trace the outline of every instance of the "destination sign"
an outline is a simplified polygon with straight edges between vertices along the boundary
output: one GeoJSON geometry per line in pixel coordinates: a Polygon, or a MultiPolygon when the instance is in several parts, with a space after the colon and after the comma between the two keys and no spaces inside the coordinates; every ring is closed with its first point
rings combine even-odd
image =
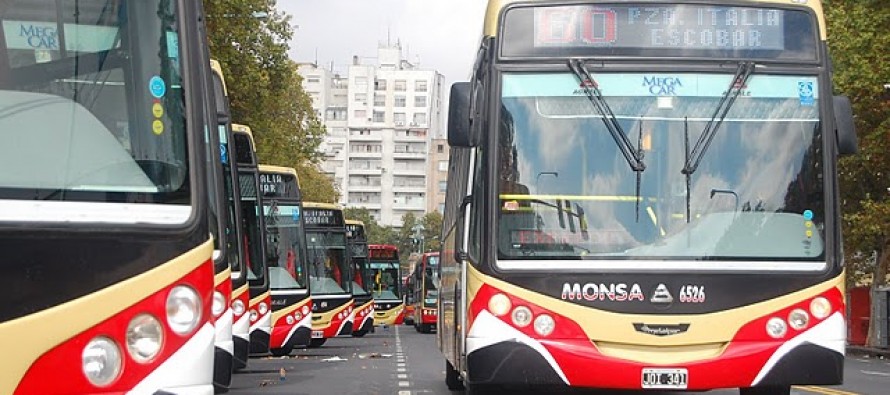
{"type": "Polygon", "coordinates": [[[342,212],[337,210],[318,208],[308,208],[304,207],[303,211],[305,226],[314,226],[318,227],[321,226],[344,227],[344,222],[342,212]]]}
{"type": "Polygon", "coordinates": [[[297,199],[300,197],[298,184],[296,178],[292,174],[270,173],[260,173],[260,184],[262,193],[264,197],[279,198],[293,198],[297,199]]]}
{"type": "Polygon", "coordinates": [[[812,16],[803,11],[750,7],[740,7],[694,4],[641,5],[624,4],[617,5],[591,5],[538,7],[522,7],[509,10],[505,19],[503,55],[510,56],[580,56],[596,54],[611,55],[660,55],[689,56],[722,54],[726,57],[761,57],[778,58],[806,56],[815,60],[816,47],[814,22],[812,16]]]}
{"type": "Polygon", "coordinates": [[[398,251],[395,249],[370,249],[370,258],[375,259],[398,260],[398,251]]]}

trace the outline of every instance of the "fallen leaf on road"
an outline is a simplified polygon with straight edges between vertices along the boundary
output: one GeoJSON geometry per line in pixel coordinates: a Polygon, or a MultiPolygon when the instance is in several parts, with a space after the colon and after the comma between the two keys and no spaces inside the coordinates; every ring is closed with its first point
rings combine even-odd
{"type": "Polygon", "coordinates": [[[342,358],[338,356],[335,356],[333,357],[320,360],[323,362],[336,362],[347,361],[347,359],[342,358]]]}

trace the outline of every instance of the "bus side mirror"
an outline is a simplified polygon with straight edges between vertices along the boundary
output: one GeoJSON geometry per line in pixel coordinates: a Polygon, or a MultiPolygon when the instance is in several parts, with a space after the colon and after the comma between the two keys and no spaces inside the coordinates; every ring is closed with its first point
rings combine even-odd
{"type": "Polygon", "coordinates": [[[856,154],[858,151],[858,141],[853,116],[853,112],[851,102],[847,96],[833,96],[833,104],[837,137],[838,151],[841,156],[856,154]]]}
{"type": "Polygon", "coordinates": [[[469,82],[460,82],[452,85],[450,93],[449,115],[448,126],[448,142],[451,147],[473,147],[477,145],[477,140],[473,134],[471,110],[471,96],[472,84],[469,82]]]}
{"type": "Polygon", "coordinates": [[[456,251],[455,256],[458,262],[465,261],[475,262],[474,258],[469,255],[468,251],[466,251],[463,245],[464,238],[465,222],[467,220],[466,209],[472,204],[473,196],[469,195],[462,200],[458,213],[458,218],[460,219],[457,223],[454,251],[456,251]]]}

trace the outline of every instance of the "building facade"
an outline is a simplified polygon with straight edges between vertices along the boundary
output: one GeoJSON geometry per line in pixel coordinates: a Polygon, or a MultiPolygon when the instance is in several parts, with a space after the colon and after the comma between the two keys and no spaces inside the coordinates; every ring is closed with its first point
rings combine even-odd
{"type": "Polygon", "coordinates": [[[429,203],[427,209],[428,212],[438,212],[444,215],[444,209],[447,185],[449,153],[449,147],[447,139],[441,138],[432,138],[430,146],[429,162],[427,174],[430,179],[429,186],[427,191],[429,203]]]}
{"type": "Polygon", "coordinates": [[[430,189],[434,181],[428,174],[430,162],[431,138],[440,134],[443,122],[443,76],[436,71],[423,69],[405,60],[400,44],[379,46],[377,60],[366,65],[355,56],[349,66],[345,77],[314,64],[301,65],[300,70],[305,91],[313,98],[313,106],[328,130],[322,148],[324,155],[323,171],[331,177],[341,192],[340,203],[348,207],[366,207],[381,225],[401,226],[401,217],[409,212],[419,217],[435,207],[430,189]]]}

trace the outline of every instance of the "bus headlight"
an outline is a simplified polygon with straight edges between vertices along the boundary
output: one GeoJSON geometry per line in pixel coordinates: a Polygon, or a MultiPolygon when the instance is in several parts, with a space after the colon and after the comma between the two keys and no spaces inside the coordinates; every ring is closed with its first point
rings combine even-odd
{"type": "Polygon", "coordinates": [[[293,316],[288,315],[287,317],[286,315],[286,321],[287,325],[293,325],[295,322],[295,320],[293,316]]]}
{"type": "Polygon", "coordinates": [[[244,314],[245,310],[245,306],[242,300],[235,300],[232,304],[232,306],[233,312],[235,316],[239,317],[244,314]]]}
{"type": "Polygon", "coordinates": [[[513,310],[512,315],[512,320],[514,324],[519,327],[526,327],[531,323],[532,319],[532,313],[530,309],[524,306],[518,306],[513,310]]]}
{"type": "Polygon", "coordinates": [[[172,289],[167,298],[166,306],[167,318],[167,323],[175,333],[182,335],[188,334],[196,328],[201,319],[201,302],[196,292],[191,287],[185,286],[177,286],[172,289]]]}
{"type": "Polygon", "coordinates": [[[830,315],[832,307],[830,302],[826,298],[822,297],[818,297],[813,299],[810,305],[810,313],[816,318],[821,320],[826,318],[830,315]]]}
{"type": "Polygon", "coordinates": [[[141,314],[131,320],[128,326],[126,334],[126,342],[127,350],[130,355],[136,362],[143,363],[148,363],[156,357],[162,348],[163,340],[163,329],[159,320],[153,316],[146,314],[141,314]]]}
{"type": "Polygon", "coordinates": [[[251,309],[249,313],[249,318],[251,322],[253,322],[257,320],[259,316],[256,310],[252,309],[251,309]]]}
{"type": "Polygon", "coordinates": [[[774,338],[778,339],[784,337],[787,332],[787,326],[784,320],[777,317],[773,317],[767,322],[766,326],[766,330],[769,335],[774,338]]]}
{"type": "Polygon", "coordinates": [[[807,327],[809,322],[809,315],[805,310],[801,309],[795,309],[790,313],[788,318],[788,322],[791,327],[796,330],[801,330],[807,327]]]}
{"type": "Polygon", "coordinates": [[[219,291],[214,291],[211,309],[214,317],[219,317],[225,310],[226,300],[222,293],[218,292],[219,291]]]}
{"type": "Polygon", "coordinates": [[[303,316],[300,312],[296,312],[294,315],[295,320],[298,321],[302,320],[303,316]]]}
{"type": "Polygon", "coordinates": [[[509,313],[511,308],[511,303],[509,299],[506,295],[498,293],[490,298],[488,305],[488,307],[492,314],[496,316],[503,316],[509,313]]]}
{"type": "Polygon", "coordinates": [[[555,327],[555,323],[554,319],[550,316],[546,314],[540,314],[534,321],[534,329],[536,333],[542,336],[548,336],[554,331],[555,327]]]}
{"type": "Polygon", "coordinates": [[[303,315],[308,315],[310,310],[308,306],[304,305],[301,310],[303,315]]]}
{"type": "Polygon", "coordinates": [[[260,316],[261,315],[265,315],[268,311],[268,306],[265,302],[261,302],[258,307],[260,316]]]}
{"type": "Polygon", "coordinates": [[[119,377],[122,366],[122,360],[121,351],[115,342],[108,338],[104,337],[97,337],[90,341],[84,349],[82,353],[82,369],[89,382],[98,387],[104,387],[110,385],[119,377]]]}

